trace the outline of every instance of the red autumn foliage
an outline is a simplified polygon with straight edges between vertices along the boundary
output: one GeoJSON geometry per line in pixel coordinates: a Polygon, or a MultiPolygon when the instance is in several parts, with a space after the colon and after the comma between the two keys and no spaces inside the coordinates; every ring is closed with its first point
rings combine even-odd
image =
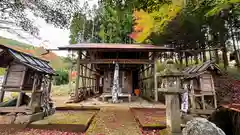
{"type": "Polygon", "coordinates": [[[76,71],[72,71],[71,76],[71,78],[76,78],[77,74],[77,72],[76,71]]]}
{"type": "Polygon", "coordinates": [[[236,104],[240,104],[240,80],[236,80],[228,76],[220,76],[222,77],[218,77],[215,82],[215,85],[218,86],[216,90],[218,100],[220,104],[231,104],[235,103],[236,104]]]}
{"type": "Polygon", "coordinates": [[[129,33],[129,37],[133,39],[136,39],[138,36],[138,32],[134,32],[130,34],[129,33]]]}
{"type": "Polygon", "coordinates": [[[29,49],[31,48],[24,48],[16,46],[8,46],[8,47],[24,53],[26,53],[30,55],[32,55],[40,58],[46,60],[50,61],[55,59],[59,57],[54,53],[52,52],[47,53],[49,54],[41,55],[47,51],[42,47],[36,47],[29,49]]]}

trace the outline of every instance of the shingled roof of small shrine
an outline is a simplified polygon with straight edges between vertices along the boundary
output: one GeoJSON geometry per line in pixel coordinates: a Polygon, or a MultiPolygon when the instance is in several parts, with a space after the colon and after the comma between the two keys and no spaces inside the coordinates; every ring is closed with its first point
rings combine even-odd
{"type": "Polygon", "coordinates": [[[195,77],[210,69],[211,70],[217,70],[221,72],[221,70],[217,64],[213,61],[210,60],[205,62],[204,63],[188,67],[187,67],[182,71],[186,74],[188,74],[188,78],[195,77]]]}
{"type": "Polygon", "coordinates": [[[11,56],[15,59],[28,67],[29,67],[40,72],[47,73],[45,74],[50,74],[54,75],[55,73],[55,72],[51,66],[50,66],[48,61],[41,59],[26,53],[18,51],[14,49],[8,47],[4,45],[0,45],[0,49],[1,48],[8,51],[11,56]]]}

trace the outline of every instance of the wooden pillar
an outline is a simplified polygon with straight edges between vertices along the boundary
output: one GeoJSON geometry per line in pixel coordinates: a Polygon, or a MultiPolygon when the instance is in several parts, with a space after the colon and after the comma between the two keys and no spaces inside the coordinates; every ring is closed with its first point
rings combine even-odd
{"type": "Polygon", "coordinates": [[[142,90],[143,88],[142,92],[143,90],[143,95],[146,96],[147,96],[146,91],[145,87],[146,89],[145,84],[145,83],[143,79],[145,78],[145,71],[144,70],[145,66],[144,64],[141,68],[141,72],[142,78],[141,82],[142,84],[142,90]]]}
{"type": "Polygon", "coordinates": [[[81,53],[82,52],[78,51],[77,65],[77,76],[76,80],[75,93],[75,99],[78,100],[78,98],[79,92],[78,94],[79,85],[80,75],[79,77],[80,73],[80,65],[81,53]]]}
{"type": "Polygon", "coordinates": [[[193,80],[190,80],[190,98],[191,104],[191,108],[196,109],[195,101],[194,90],[193,84],[193,80]]]}
{"type": "MultiPolygon", "coordinates": [[[[179,93],[166,93],[166,112],[167,126],[169,127],[172,134],[173,135],[180,133],[181,133],[181,121],[180,112],[180,108],[179,93]]],[[[176,83],[177,87],[176,85],[177,92],[180,88],[180,80],[181,79],[177,78],[176,83]]],[[[169,87],[168,84],[167,87],[169,87]]]]}
{"type": "Polygon", "coordinates": [[[154,87],[155,97],[155,101],[158,102],[158,90],[157,81],[158,83],[157,78],[157,56],[158,55],[154,54],[154,67],[153,71],[154,81],[154,87]]]}
{"type": "Polygon", "coordinates": [[[31,94],[31,98],[29,103],[29,107],[32,107],[33,101],[35,97],[37,84],[38,78],[37,74],[35,72],[34,76],[33,85],[31,94]]]}
{"type": "MultiPolygon", "coordinates": [[[[0,103],[3,102],[5,93],[3,86],[0,90],[0,103]]],[[[6,80],[8,73],[9,66],[8,66],[6,71],[5,72],[4,79],[2,85],[5,85],[6,84],[6,80]]]]}
{"type": "Polygon", "coordinates": [[[5,92],[3,89],[3,87],[0,92],[0,103],[3,102],[4,98],[5,92]]]}
{"type": "Polygon", "coordinates": [[[48,92],[49,100],[51,95],[52,82],[52,76],[49,76],[48,88],[48,92]]]}
{"type": "Polygon", "coordinates": [[[87,72],[88,68],[87,70],[88,64],[85,64],[84,71],[84,75],[83,80],[84,78],[84,86],[85,88],[84,89],[87,94],[88,94],[87,81],[88,77],[87,79],[87,72]]]}

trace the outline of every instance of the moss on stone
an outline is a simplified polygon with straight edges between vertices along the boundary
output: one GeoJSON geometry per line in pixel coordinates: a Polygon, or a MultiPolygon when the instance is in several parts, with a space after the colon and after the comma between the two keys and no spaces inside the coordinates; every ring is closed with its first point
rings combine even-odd
{"type": "Polygon", "coordinates": [[[43,120],[33,123],[31,124],[52,124],[50,125],[57,124],[71,124],[86,125],[88,124],[96,112],[97,111],[64,111],[62,112],[56,112],[54,115],[50,116],[43,120]]]}

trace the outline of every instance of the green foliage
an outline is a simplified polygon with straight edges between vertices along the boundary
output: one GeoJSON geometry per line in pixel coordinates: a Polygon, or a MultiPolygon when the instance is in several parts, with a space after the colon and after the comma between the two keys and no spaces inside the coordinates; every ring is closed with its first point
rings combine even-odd
{"type": "Polygon", "coordinates": [[[101,19],[100,23],[101,23],[99,34],[100,38],[101,38],[101,42],[110,43],[128,43],[132,42],[128,35],[131,33],[132,29],[133,18],[132,17],[133,7],[132,9],[130,8],[131,4],[129,5],[126,4],[128,3],[118,3],[120,2],[115,3],[107,0],[103,0],[100,5],[101,15],[101,19]]]}
{"type": "MultiPolygon", "coordinates": [[[[157,64],[157,72],[161,72],[165,70],[164,69],[166,68],[166,61],[165,63],[163,62],[158,61],[157,64]]],[[[182,64],[174,62],[173,66],[174,64],[174,68],[178,69],[179,70],[183,70],[181,69],[185,68],[184,62],[183,64],[182,64]]]]}
{"type": "Polygon", "coordinates": [[[68,87],[70,86],[66,84],[64,85],[53,85],[52,88],[52,96],[68,96],[71,91],[72,90],[68,87]]]}
{"type": "Polygon", "coordinates": [[[0,76],[5,74],[5,68],[0,68],[0,76]]]}
{"type": "MultiPolygon", "coordinates": [[[[32,1],[12,0],[1,0],[0,3],[0,15],[1,13],[0,19],[3,20],[7,20],[6,24],[7,23],[11,24],[16,25],[22,28],[26,31],[33,35],[37,35],[39,34],[39,30],[37,26],[33,23],[32,19],[29,19],[27,14],[25,11],[27,10],[31,12],[34,16],[43,18],[47,23],[51,23],[58,27],[62,28],[66,28],[69,24],[69,20],[71,19],[72,12],[73,12],[78,9],[79,0],[72,0],[68,1],[64,0],[53,0],[49,1],[43,0],[32,1]]],[[[11,27],[7,27],[7,29],[14,29],[15,31],[15,28],[10,26],[11,27]]],[[[3,22],[5,21],[1,21],[1,23],[3,22]]]]}
{"type": "Polygon", "coordinates": [[[96,5],[94,5],[91,10],[91,7],[89,7],[88,2],[85,2],[82,9],[81,10],[76,12],[73,14],[73,18],[70,25],[70,41],[68,41],[72,44],[75,44],[81,42],[99,42],[100,38],[98,34],[100,30],[100,14],[99,9],[96,8],[96,5]]]}
{"type": "Polygon", "coordinates": [[[215,2],[213,3],[214,7],[208,12],[207,12],[206,16],[212,16],[220,13],[221,11],[232,8],[233,9],[239,9],[240,4],[240,0],[214,0],[215,2]]]}
{"type": "Polygon", "coordinates": [[[224,64],[222,63],[218,64],[218,66],[219,66],[221,70],[226,72],[226,73],[232,77],[237,80],[240,80],[240,74],[239,69],[238,69],[235,67],[228,67],[226,71],[225,70],[224,68],[224,64]]]}
{"type": "Polygon", "coordinates": [[[55,85],[59,85],[66,84],[69,82],[69,76],[67,71],[62,70],[58,70],[55,72],[59,75],[54,77],[54,81],[55,85]]]}

